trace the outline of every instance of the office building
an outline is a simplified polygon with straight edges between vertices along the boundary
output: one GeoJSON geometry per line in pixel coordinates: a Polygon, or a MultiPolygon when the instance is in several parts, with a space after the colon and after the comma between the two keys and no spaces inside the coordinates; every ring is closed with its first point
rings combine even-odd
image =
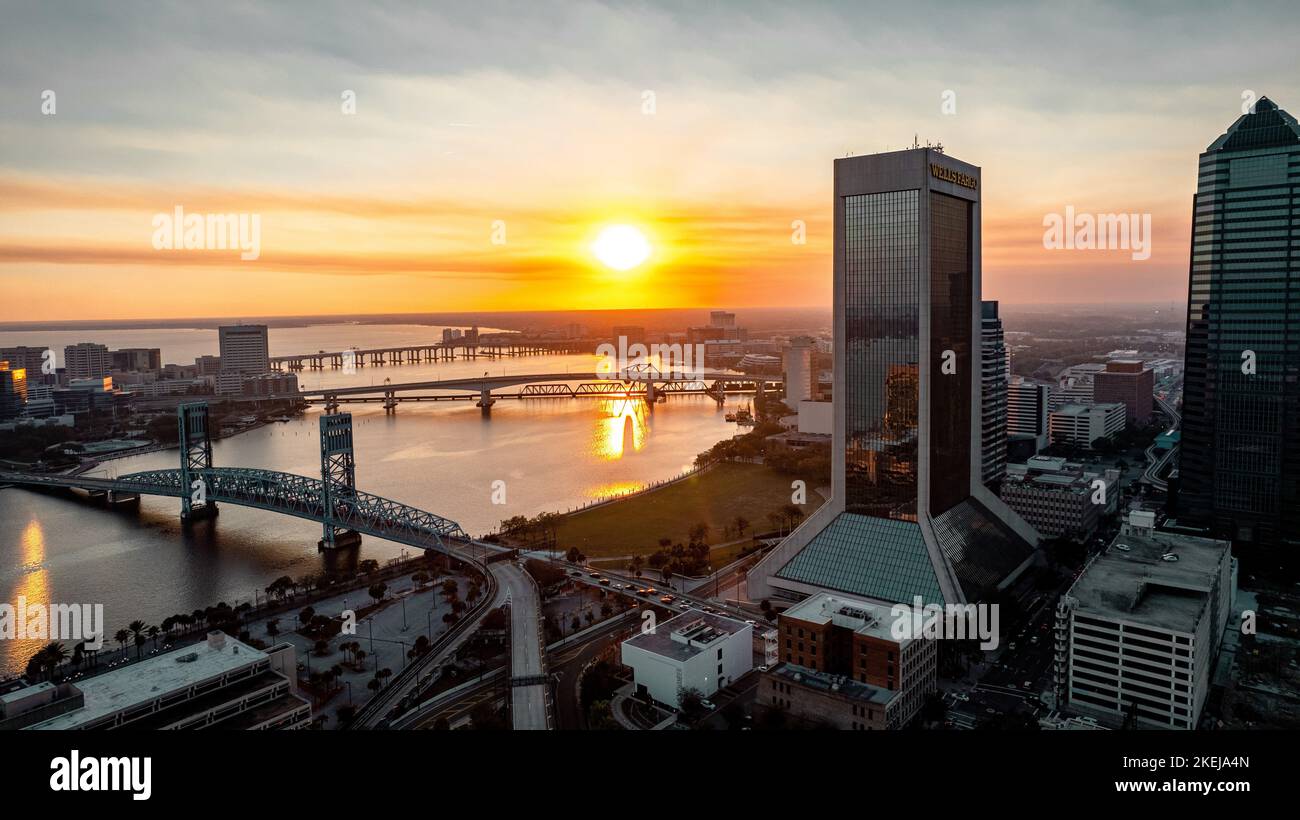
{"type": "Polygon", "coordinates": [[[982,301],[981,306],[981,397],[982,479],[985,485],[994,489],[1005,473],[1007,442],[1007,405],[1009,360],[997,301],[982,301]]]}
{"type": "Polygon", "coordinates": [[[985,599],[1013,579],[1032,561],[1037,534],[982,484],[980,253],[980,169],[929,148],[835,160],[834,189],[834,440],[831,499],[749,571],[747,587],[752,598],[776,597],[797,600],[823,590],[883,603],[911,602],[914,596],[937,603],[985,599]]]}
{"type": "Polygon", "coordinates": [[[204,643],[178,648],[58,687],[41,684],[39,690],[11,698],[21,704],[11,710],[6,704],[4,719],[19,724],[11,727],[38,730],[180,730],[191,729],[254,730],[307,728],[311,712],[310,703],[297,693],[295,651],[287,642],[263,652],[216,631],[204,643]]]}
{"type": "Polygon", "coordinates": [[[1113,726],[1128,720],[1135,726],[1189,729],[1197,727],[1232,604],[1234,569],[1228,542],[1155,531],[1153,512],[1134,512],[1107,551],[1093,559],[1057,605],[1055,666],[1057,707],[1094,716],[1113,726]]]}
{"type": "Polygon", "coordinates": [[[0,420],[11,420],[24,414],[28,398],[28,388],[26,374],[26,370],[22,368],[13,368],[8,361],[0,361],[0,420]]]}
{"type": "Polygon", "coordinates": [[[648,341],[648,339],[644,326],[636,326],[625,325],[621,326],[614,326],[611,331],[616,347],[619,339],[626,339],[626,343],[630,345],[639,343],[644,344],[648,341]]]}
{"type": "Polygon", "coordinates": [[[1049,423],[1051,385],[1035,382],[1019,376],[1013,376],[1009,379],[1007,393],[1007,436],[1032,436],[1035,441],[1036,453],[1050,444],[1049,423]]]}
{"type": "Polygon", "coordinates": [[[161,354],[160,348],[126,348],[110,352],[113,370],[125,372],[147,372],[156,371],[162,369],[161,354]]]}
{"type": "Polygon", "coordinates": [[[1153,413],[1154,372],[1141,361],[1142,360],[1112,360],[1106,363],[1105,369],[1094,376],[1094,400],[1101,403],[1119,402],[1125,404],[1127,425],[1145,425],[1153,413]]]}
{"type": "Polygon", "coordinates": [[[766,673],[759,687],[759,704],[784,709],[792,716],[806,720],[828,722],[840,729],[897,729],[907,724],[922,707],[926,695],[937,689],[937,641],[919,637],[895,638],[893,626],[896,619],[889,606],[823,593],[811,596],[778,616],[778,651],[782,665],[766,673]]]}
{"type": "Polygon", "coordinates": [[[1068,462],[1062,458],[1036,456],[1023,463],[1008,465],[1007,474],[1000,488],[1000,497],[1045,539],[1065,537],[1080,542],[1087,541],[1095,533],[1102,518],[1117,511],[1119,495],[1119,471],[1112,469],[1099,472],[1086,470],[1082,465],[1068,462]]]}
{"type": "Polygon", "coordinates": [[[240,373],[247,375],[260,375],[270,371],[268,339],[268,329],[266,325],[236,325],[219,327],[219,351],[221,371],[240,373]]]}
{"type": "Polygon", "coordinates": [[[1052,444],[1065,444],[1088,449],[1092,448],[1097,439],[1109,437],[1125,429],[1126,407],[1121,403],[1094,404],[1067,404],[1049,414],[1049,433],[1052,444]]]}
{"type": "Polygon", "coordinates": [[[718,615],[692,610],[660,624],[652,632],[644,632],[626,640],[621,644],[621,662],[633,670],[636,691],[672,708],[680,708],[682,693],[692,689],[705,699],[752,670],[754,641],[752,627],[744,622],[718,615]]]}
{"type": "Polygon", "coordinates": [[[795,407],[802,401],[814,399],[817,394],[816,374],[813,367],[813,344],[811,339],[804,337],[793,338],[784,353],[785,404],[790,407],[795,407]]]}
{"type": "Polygon", "coordinates": [[[67,380],[101,378],[110,374],[112,369],[112,358],[106,345],[84,342],[65,347],[63,364],[67,380]]]}
{"type": "Polygon", "coordinates": [[[1300,215],[1294,204],[1300,193],[1300,124],[1266,97],[1258,100],[1252,113],[1244,114],[1200,155],[1197,193],[1194,200],[1178,502],[1179,522],[1210,528],[1217,536],[1268,547],[1300,546],[1300,337],[1300,256],[1296,252],[1300,215]]]}
{"type": "Polygon", "coordinates": [[[28,377],[31,382],[37,382],[43,373],[43,368],[47,347],[18,346],[0,348],[0,361],[7,361],[11,369],[23,369],[27,371],[28,377]]]}
{"type": "Polygon", "coordinates": [[[710,326],[724,328],[735,328],[736,317],[736,313],[720,310],[713,310],[710,314],[710,326]]]}

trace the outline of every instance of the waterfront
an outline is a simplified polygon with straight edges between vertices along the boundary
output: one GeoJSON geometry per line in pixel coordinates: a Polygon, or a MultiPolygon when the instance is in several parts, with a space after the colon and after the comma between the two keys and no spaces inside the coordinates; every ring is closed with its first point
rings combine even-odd
{"type": "MultiPolygon", "coordinates": [[[[684,395],[649,408],[641,400],[539,399],[498,401],[487,421],[472,402],[405,403],[391,417],[375,404],[347,406],[354,416],[358,487],[453,519],[473,534],[483,534],[508,517],[564,509],[675,476],[690,467],[696,454],[738,431],[709,397],[684,395]],[[505,504],[493,504],[493,481],[505,481],[505,504]]],[[[231,505],[223,506],[217,519],[182,530],[175,498],[143,497],[139,512],[111,512],[74,500],[9,488],[0,492],[0,601],[103,603],[109,634],[137,617],[153,624],[169,615],[224,602],[252,600],[275,577],[320,572],[330,559],[315,550],[321,528],[309,521],[231,505]]],[[[257,467],[318,476],[318,407],[298,419],[264,426],[213,444],[216,465],[257,467]]],[[[594,356],[537,356],[498,361],[476,360],[360,369],[354,376],[337,371],[303,371],[303,386],[418,380],[500,372],[591,372],[594,356]]],[[[94,474],[111,475],[176,466],[177,452],[170,449],[106,462],[94,474]]],[[[40,642],[0,642],[0,674],[14,673],[40,642]]],[[[367,537],[359,552],[338,557],[389,559],[403,554],[403,547],[367,537]]],[[[358,333],[358,340],[344,339],[339,346],[368,344],[368,335],[358,333]]]]}

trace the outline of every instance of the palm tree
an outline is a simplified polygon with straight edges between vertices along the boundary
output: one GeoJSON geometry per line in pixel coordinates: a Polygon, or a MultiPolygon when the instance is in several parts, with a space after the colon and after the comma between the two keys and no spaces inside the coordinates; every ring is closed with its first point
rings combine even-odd
{"type": "Polygon", "coordinates": [[[49,679],[53,680],[56,669],[69,656],[66,649],[60,642],[50,641],[36,655],[41,658],[40,666],[45,669],[49,679]]]}
{"type": "Polygon", "coordinates": [[[140,657],[140,648],[145,641],[146,624],[140,620],[135,620],[128,624],[127,628],[130,632],[137,649],[137,657],[140,657]]]}
{"type": "Polygon", "coordinates": [[[117,642],[122,650],[125,650],[126,644],[131,637],[130,632],[126,629],[119,629],[114,636],[115,641],[117,642]]]}
{"type": "Polygon", "coordinates": [[[150,625],[147,630],[148,637],[152,640],[154,648],[157,649],[158,639],[162,631],[157,625],[150,625]]]}

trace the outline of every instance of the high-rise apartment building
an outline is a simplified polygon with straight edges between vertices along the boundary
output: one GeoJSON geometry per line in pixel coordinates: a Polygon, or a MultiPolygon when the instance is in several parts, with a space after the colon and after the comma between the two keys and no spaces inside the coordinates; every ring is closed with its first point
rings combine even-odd
{"type": "Polygon", "coordinates": [[[834,188],[834,401],[832,498],[748,573],[750,596],[798,599],[827,589],[877,602],[954,602],[984,599],[1022,571],[1032,557],[1038,535],[982,484],[980,249],[980,169],[928,148],[835,160],[834,188]]]}
{"type": "Polygon", "coordinates": [[[270,371],[269,359],[268,330],[267,325],[236,325],[219,327],[219,351],[222,371],[243,373],[250,375],[260,375],[270,371]]]}
{"type": "Polygon", "coordinates": [[[1197,192],[1194,199],[1178,505],[1179,521],[1210,528],[1214,535],[1266,546],[1300,546],[1300,257],[1297,253],[1300,217],[1300,123],[1267,98],[1260,98],[1251,113],[1243,114],[1200,155],[1197,192]]]}
{"type": "Polygon", "coordinates": [[[1036,449],[1041,450],[1049,444],[1049,431],[1048,422],[1051,385],[1035,382],[1019,376],[1012,376],[1008,382],[1007,403],[1007,432],[1009,436],[1033,436],[1036,441],[1036,449]]]}
{"type": "Polygon", "coordinates": [[[1008,359],[1002,323],[998,313],[998,301],[982,301],[981,306],[981,395],[982,479],[986,485],[994,488],[1005,474],[1007,455],[1007,423],[1008,359]]]}
{"type": "Polygon", "coordinates": [[[70,381],[76,379],[96,379],[109,375],[112,370],[112,358],[106,345],[83,342],[73,345],[69,345],[64,348],[64,367],[66,379],[70,381]]]}
{"type": "Polygon", "coordinates": [[[783,365],[785,396],[785,402],[789,407],[797,409],[799,402],[813,399],[817,392],[817,376],[813,366],[813,340],[806,337],[799,337],[791,340],[790,345],[783,352],[783,365]]]}

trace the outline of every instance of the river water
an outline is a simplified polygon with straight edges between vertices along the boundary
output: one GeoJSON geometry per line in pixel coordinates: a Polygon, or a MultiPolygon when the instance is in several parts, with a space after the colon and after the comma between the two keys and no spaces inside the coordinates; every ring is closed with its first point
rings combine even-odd
{"type": "MultiPolygon", "coordinates": [[[[675,476],[689,468],[696,454],[738,431],[710,398],[673,397],[651,409],[639,400],[553,399],[500,399],[486,421],[472,401],[403,403],[391,417],[377,404],[343,405],[353,414],[358,488],[454,519],[475,536],[493,530],[503,518],[569,508],[675,476]],[[494,503],[493,485],[504,481],[504,504],[494,503]]],[[[177,499],[144,496],[138,512],[109,511],[75,500],[9,488],[0,492],[0,603],[101,603],[109,635],[136,618],[156,624],[169,615],[224,602],[252,600],[275,577],[320,572],[332,558],[317,552],[320,527],[311,521],[225,504],[216,519],[182,530],[177,499]]],[[[359,368],[354,376],[331,370],[300,373],[303,387],[407,382],[500,373],[581,373],[595,370],[595,356],[563,355],[359,368]]],[[[255,429],[214,443],[215,465],[256,467],[319,476],[318,408],[300,418],[255,429]]],[[[114,347],[139,346],[163,347],[163,361],[188,362],[201,353],[217,353],[215,330],[0,333],[0,344],[46,345],[58,349],[71,341],[93,340],[114,347]]],[[[438,340],[442,330],[430,327],[337,325],[271,330],[271,355],[438,340]]],[[[107,461],[92,474],[112,475],[177,466],[178,452],[171,450],[107,461]]],[[[0,640],[0,675],[17,673],[42,640],[0,640]]],[[[356,558],[387,559],[405,554],[402,546],[366,536],[356,558]]]]}

